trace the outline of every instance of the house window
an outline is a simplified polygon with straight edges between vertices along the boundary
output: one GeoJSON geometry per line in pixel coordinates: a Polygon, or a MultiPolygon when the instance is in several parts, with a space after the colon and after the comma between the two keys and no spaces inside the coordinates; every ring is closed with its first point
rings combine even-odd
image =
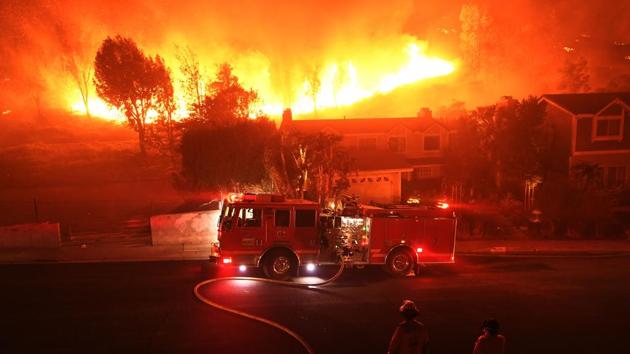
{"type": "Polygon", "coordinates": [[[623,113],[618,116],[599,116],[595,117],[595,129],[594,140],[616,140],[622,138],[623,113]]]}
{"type": "Polygon", "coordinates": [[[376,138],[359,138],[358,144],[360,149],[376,149],[376,138]]]}
{"type": "Polygon", "coordinates": [[[390,151],[395,152],[405,152],[406,150],[406,138],[404,137],[390,137],[388,143],[390,151]]]}
{"type": "Polygon", "coordinates": [[[607,187],[623,187],[625,183],[626,175],[626,170],[625,166],[611,166],[606,168],[606,179],[605,179],[607,187]]]}
{"type": "Polygon", "coordinates": [[[425,136],[424,139],[424,150],[427,151],[433,151],[440,150],[440,136],[425,136]]]}
{"type": "Polygon", "coordinates": [[[432,176],[432,171],[431,167],[421,167],[414,169],[414,170],[416,177],[421,178],[427,178],[432,176]]]}

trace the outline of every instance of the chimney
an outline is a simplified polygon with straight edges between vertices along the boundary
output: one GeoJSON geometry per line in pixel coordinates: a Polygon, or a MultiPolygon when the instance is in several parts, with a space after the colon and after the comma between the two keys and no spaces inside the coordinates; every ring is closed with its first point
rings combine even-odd
{"type": "Polygon", "coordinates": [[[282,117],[282,125],[289,124],[292,122],[292,111],[290,108],[286,108],[283,112],[282,117]]]}
{"type": "Polygon", "coordinates": [[[427,107],[421,107],[417,114],[417,117],[421,119],[431,119],[432,117],[432,111],[427,107]]]}

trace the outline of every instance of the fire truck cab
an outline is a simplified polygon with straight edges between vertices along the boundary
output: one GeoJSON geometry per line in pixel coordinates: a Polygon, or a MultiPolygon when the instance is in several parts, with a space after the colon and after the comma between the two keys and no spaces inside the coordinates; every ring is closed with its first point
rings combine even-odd
{"type": "Polygon", "coordinates": [[[346,263],[357,265],[382,264],[392,275],[401,276],[408,274],[419,265],[425,263],[454,263],[456,219],[454,213],[447,208],[413,207],[398,206],[389,208],[362,206],[337,213],[322,213],[318,203],[302,200],[289,200],[277,195],[262,194],[233,196],[225,200],[222,207],[218,230],[219,251],[221,263],[237,265],[241,267],[260,267],[269,278],[285,279],[295,274],[301,265],[336,263],[340,258],[346,263]]]}

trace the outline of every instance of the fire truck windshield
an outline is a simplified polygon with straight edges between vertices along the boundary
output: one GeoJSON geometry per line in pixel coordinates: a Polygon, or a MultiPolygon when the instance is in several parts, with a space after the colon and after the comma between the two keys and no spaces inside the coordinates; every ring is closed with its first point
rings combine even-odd
{"type": "Polygon", "coordinates": [[[221,230],[230,230],[232,227],[232,221],[234,214],[235,209],[234,206],[224,204],[221,215],[220,216],[219,225],[221,230]]]}

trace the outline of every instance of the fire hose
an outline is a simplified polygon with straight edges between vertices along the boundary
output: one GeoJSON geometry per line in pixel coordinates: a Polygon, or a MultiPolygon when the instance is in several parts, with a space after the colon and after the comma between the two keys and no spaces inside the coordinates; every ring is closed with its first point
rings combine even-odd
{"type": "Polygon", "coordinates": [[[252,314],[221,305],[207,298],[200,293],[200,288],[210,284],[222,281],[237,280],[246,280],[255,281],[283,286],[294,287],[311,289],[316,287],[328,285],[338,279],[341,275],[345,266],[344,262],[340,260],[340,266],[338,271],[330,278],[319,283],[303,284],[293,282],[251,277],[225,277],[205,280],[197,284],[194,288],[194,294],[199,300],[208,305],[217,309],[256,321],[260,322],[280,330],[294,338],[309,354],[313,354],[314,350],[300,335],[288,328],[278,323],[252,314]]]}

